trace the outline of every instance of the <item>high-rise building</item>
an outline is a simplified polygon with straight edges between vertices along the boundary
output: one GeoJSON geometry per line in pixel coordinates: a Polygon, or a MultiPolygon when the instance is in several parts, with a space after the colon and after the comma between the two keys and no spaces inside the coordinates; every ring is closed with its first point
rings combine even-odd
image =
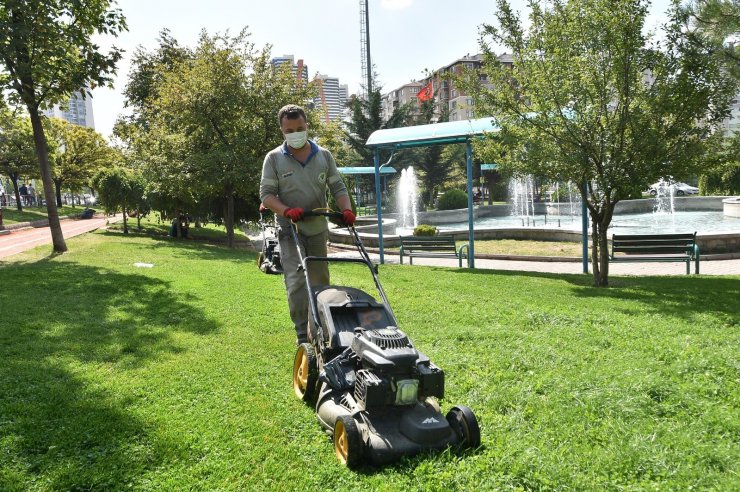
{"type": "Polygon", "coordinates": [[[66,107],[55,105],[51,108],[44,110],[44,114],[48,117],[55,117],[63,119],[71,123],[81,126],[84,126],[95,129],[91,96],[79,91],[71,96],[66,107]]]}
{"type": "Polygon", "coordinates": [[[330,77],[319,73],[314,80],[318,84],[319,96],[313,100],[317,108],[323,109],[325,121],[340,121],[343,115],[343,111],[347,104],[348,92],[348,87],[339,83],[339,79],[335,77],[330,77]]]}
{"type": "Polygon", "coordinates": [[[271,60],[272,65],[277,67],[287,63],[290,64],[292,74],[299,80],[308,81],[308,67],[304,63],[303,59],[299,59],[296,61],[293,55],[284,55],[280,57],[276,57],[271,60]]]}

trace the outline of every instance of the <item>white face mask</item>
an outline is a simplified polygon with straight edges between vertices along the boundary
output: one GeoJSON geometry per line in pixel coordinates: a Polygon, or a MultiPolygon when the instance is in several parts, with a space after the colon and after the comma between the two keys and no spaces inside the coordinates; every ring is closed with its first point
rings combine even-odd
{"type": "Polygon", "coordinates": [[[285,134],[285,138],[289,146],[295,149],[300,149],[306,144],[307,140],[307,131],[299,131],[301,132],[296,132],[285,134]]]}

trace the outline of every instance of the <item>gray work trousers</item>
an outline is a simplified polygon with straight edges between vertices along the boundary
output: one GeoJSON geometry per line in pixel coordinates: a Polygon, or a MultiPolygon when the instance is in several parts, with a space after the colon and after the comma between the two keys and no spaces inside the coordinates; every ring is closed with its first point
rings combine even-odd
{"type": "MultiPolygon", "coordinates": [[[[303,271],[299,271],[300,259],[290,230],[282,227],[278,236],[282,264],[290,314],[298,340],[305,340],[307,336],[307,328],[309,316],[309,302],[305,279],[303,271]]],[[[328,230],[312,236],[305,236],[301,234],[299,224],[298,240],[303,256],[327,256],[327,250],[328,230]]],[[[327,262],[313,261],[308,264],[309,279],[312,286],[329,285],[329,270],[327,262]]]]}

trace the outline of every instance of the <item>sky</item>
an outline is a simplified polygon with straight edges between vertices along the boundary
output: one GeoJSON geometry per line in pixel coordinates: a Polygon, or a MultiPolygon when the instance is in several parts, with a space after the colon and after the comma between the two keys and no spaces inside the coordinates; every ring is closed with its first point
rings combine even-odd
{"type": "MultiPolygon", "coordinates": [[[[124,99],[121,93],[127,82],[131,57],[138,45],[149,51],[156,50],[158,34],[166,27],[182,46],[196,47],[199,32],[204,29],[211,34],[227,32],[235,34],[246,28],[258,49],[270,44],[272,56],[292,55],[306,64],[311,78],[317,73],[339,78],[340,83],[348,85],[350,94],[358,92],[362,83],[360,33],[360,0],[118,0],[117,4],[126,18],[128,30],[115,37],[96,38],[104,52],[112,45],[124,49],[123,59],[119,62],[113,88],[96,88],[93,92],[93,109],[96,130],[108,137],[119,114],[125,114],[124,99]]],[[[479,29],[482,24],[494,22],[495,0],[369,0],[370,40],[371,61],[378,76],[375,83],[380,85],[384,94],[412,80],[424,78],[425,70],[432,71],[448,64],[465,55],[479,53],[479,29]]],[[[664,20],[669,0],[654,0],[647,23],[647,27],[654,27],[664,20]]],[[[526,1],[510,0],[514,10],[525,12],[526,1]]]]}

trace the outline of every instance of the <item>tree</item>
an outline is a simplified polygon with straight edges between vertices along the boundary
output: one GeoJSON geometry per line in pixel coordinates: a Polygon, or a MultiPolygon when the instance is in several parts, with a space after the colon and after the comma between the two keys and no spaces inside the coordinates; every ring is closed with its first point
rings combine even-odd
{"type": "Polygon", "coordinates": [[[51,118],[45,121],[51,150],[52,174],[56,194],[57,206],[62,207],[61,191],[64,186],[73,193],[80,193],[85,186],[89,186],[91,179],[97,171],[110,164],[112,160],[112,150],[102,136],[93,129],[73,124],[58,118],[51,118]]]}
{"type": "Polygon", "coordinates": [[[5,0],[0,7],[0,54],[6,73],[1,80],[5,89],[11,89],[11,99],[24,105],[30,116],[47,207],[54,252],[63,252],[67,250],[60,224],[53,188],[46,138],[40,115],[41,107],[65,102],[72,93],[96,86],[111,85],[115,65],[122,55],[115,47],[106,55],[98,52],[98,46],[91,39],[93,35],[116,35],[127,27],[119,9],[109,9],[111,2],[104,0],[5,0]]]}
{"type": "Polygon", "coordinates": [[[249,34],[244,31],[234,37],[202,33],[192,59],[175,64],[174,69],[165,73],[156,101],[152,101],[155,115],[150,127],[168,135],[182,146],[182,159],[179,163],[199,190],[201,198],[215,199],[225,205],[221,215],[225,220],[229,245],[233,245],[235,214],[235,199],[239,197],[258,203],[258,187],[264,155],[281,143],[282,137],[277,121],[277,108],[292,102],[309,100],[313,95],[313,87],[304,85],[293,77],[287,67],[275,68],[270,62],[269,47],[259,50],[248,40],[249,34]]]}
{"type": "Polygon", "coordinates": [[[476,149],[480,155],[500,164],[502,169],[557,180],[588,184],[579,190],[590,215],[592,231],[592,267],[595,286],[608,286],[608,251],[607,232],[616,203],[628,197],[635,186],[643,187],[665,175],[680,179],[696,172],[704,147],[704,140],[727,114],[728,101],[734,91],[715,58],[687,40],[676,7],[671,11],[663,42],[651,44],[642,32],[648,4],[645,0],[575,0],[529,1],[531,27],[526,31],[506,0],[498,0],[497,25],[484,25],[481,43],[490,89],[479,82],[480,74],[468,73],[461,85],[474,96],[477,113],[493,115],[501,131],[476,149]],[[490,41],[504,46],[513,53],[513,69],[506,68],[497,60],[489,46],[490,41]]]}
{"type": "Polygon", "coordinates": [[[134,210],[138,212],[138,208],[143,199],[144,185],[143,179],[130,170],[118,166],[100,171],[94,176],[92,182],[94,187],[98,192],[100,203],[104,208],[107,213],[115,213],[120,209],[123,215],[124,233],[128,233],[128,227],[127,218],[130,212],[134,210]]]}
{"type": "Polygon", "coordinates": [[[718,133],[712,136],[709,150],[707,154],[707,171],[699,178],[699,186],[702,194],[711,195],[740,195],[740,132],[726,136],[718,133]]]}
{"type": "Polygon", "coordinates": [[[0,113],[0,173],[8,176],[13,184],[17,210],[22,212],[22,203],[20,195],[18,182],[21,176],[32,176],[37,175],[38,169],[34,148],[33,132],[28,118],[20,117],[4,108],[0,113]]]}
{"type": "Polygon", "coordinates": [[[688,40],[701,46],[706,52],[718,57],[730,74],[736,79],[740,79],[740,45],[737,38],[740,28],[740,3],[736,0],[693,0],[686,3],[681,9],[682,21],[686,26],[685,32],[688,40]]]}

